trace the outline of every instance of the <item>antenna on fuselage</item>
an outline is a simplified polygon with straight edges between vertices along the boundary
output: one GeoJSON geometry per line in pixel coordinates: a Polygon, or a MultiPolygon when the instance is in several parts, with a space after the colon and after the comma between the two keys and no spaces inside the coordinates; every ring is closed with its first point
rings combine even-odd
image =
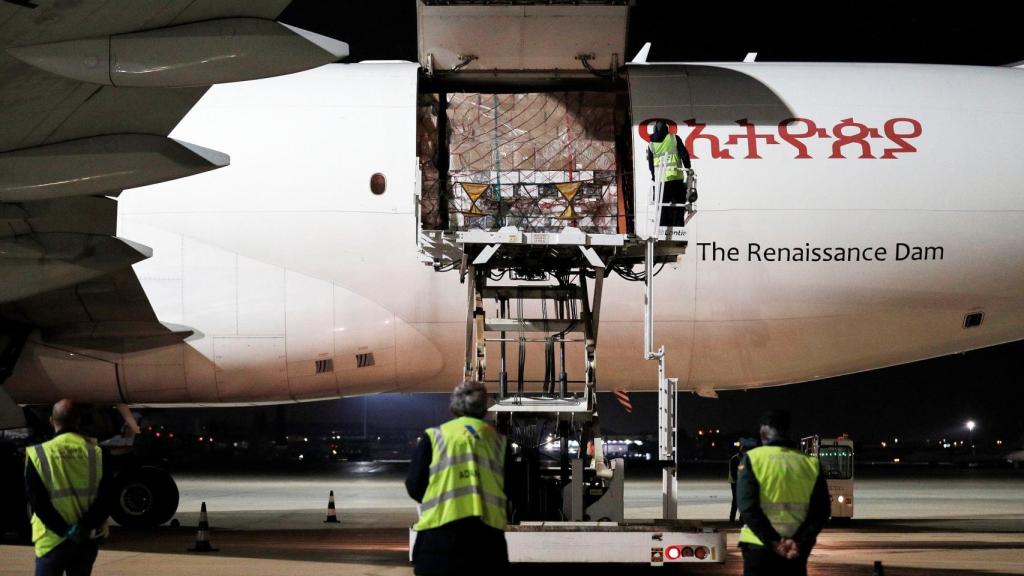
{"type": "Polygon", "coordinates": [[[631,61],[633,63],[647,63],[647,59],[651,48],[651,42],[646,42],[636,55],[631,61]]]}

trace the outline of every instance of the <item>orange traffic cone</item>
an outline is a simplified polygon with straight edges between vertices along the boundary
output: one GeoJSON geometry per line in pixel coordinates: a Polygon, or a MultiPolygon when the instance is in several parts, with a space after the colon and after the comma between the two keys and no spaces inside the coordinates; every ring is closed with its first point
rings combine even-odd
{"type": "Polygon", "coordinates": [[[197,552],[212,552],[220,550],[211,546],[209,539],[209,528],[207,514],[207,508],[205,502],[202,502],[197,534],[195,542],[193,547],[188,549],[188,551],[197,552]]]}
{"type": "Polygon", "coordinates": [[[329,499],[327,511],[326,516],[324,523],[339,523],[336,512],[334,492],[331,490],[329,495],[329,499]]]}

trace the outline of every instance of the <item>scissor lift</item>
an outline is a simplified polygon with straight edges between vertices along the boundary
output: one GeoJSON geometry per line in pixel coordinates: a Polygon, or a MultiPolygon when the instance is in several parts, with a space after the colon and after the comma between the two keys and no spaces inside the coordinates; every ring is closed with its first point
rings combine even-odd
{"type": "Polygon", "coordinates": [[[705,528],[699,522],[677,520],[676,379],[665,376],[665,347],[654,349],[654,264],[681,258],[687,247],[686,228],[660,226],[661,207],[685,208],[689,220],[695,213],[691,204],[677,205],[663,203],[663,171],[659,171],[658,183],[636,195],[650,217],[636,223],[634,234],[587,233],[571,226],[552,232],[525,232],[511,225],[492,230],[433,231],[422,234],[421,251],[438,270],[457,268],[467,291],[465,378],[490,382],[498,392],[493,411],[499,428],[513,441],[516,481],[510,488],[510,524],[507,537],[511,562],[630,563],[723,562],[725,557],[725,535],[705,528]],[[623,514],[624,460],[604,461],[597,403],[597,351],[604,281],[613,270],[645,283],[644,312],[645,359],[658,362],[658,457],[663,469],[663,515],[657,520],[626,520],[623,514]],[[528,379],[527,354],[543,349],[543,377],[528,379]],[[570,379],[568,352],[574,348],[582,350],[577,380],[570,379]],[[488,363],[488,345],[497,349],[497,367],[488,363]],[[510,348],[515,350],[515,371],[510,371],[510,348]]]}

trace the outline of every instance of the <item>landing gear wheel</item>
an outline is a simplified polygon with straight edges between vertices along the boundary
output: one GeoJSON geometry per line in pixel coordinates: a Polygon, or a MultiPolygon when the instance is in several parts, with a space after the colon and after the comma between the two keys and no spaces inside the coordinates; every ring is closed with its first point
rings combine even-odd
{"type": "Polygon", "coordinates": [[[111,516],[121,526],[133,528],[145,528],[159,526],[172,518],[177,510],[179,499],[179,491],[174,481],[166,471],[155,467],[143,466],[122,471],[115,479],[115,492],[111,516]]]}

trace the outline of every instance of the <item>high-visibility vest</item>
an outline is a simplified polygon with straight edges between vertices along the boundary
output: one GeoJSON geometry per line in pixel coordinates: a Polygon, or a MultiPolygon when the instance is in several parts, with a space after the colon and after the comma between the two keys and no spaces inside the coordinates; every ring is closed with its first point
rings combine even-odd
{"type": "MultiPolygon", "coordinates": [[[[760,507],[776,531],[784,538],[791,538],[806,518],[812,493],[819,474],[819,464],[816,458],[810,457],[797,450],[780,446],[762,446],[748,451],[747,454],[751,469],[760,486],[760,507]]],[[[765,545],[746,524],[741,531],[739,541],[757,545],[765,545]]]]}
{"type": "Polygon", "coordinates": [[[432,529],[463,518],[478,517],[489,526],[502,530],[507,527],[506,497],[504,491],[504,462],[506,439],[494,427],[479,419],[470,417],[460,417],[425,431],[433,447],[429,482],[420,507],[420,517],[413,529],[419,531],[432,529]]]}
{"type": "Polygon", "coordinates": [[[653,159],[655,168],[655,175],[659,174],[659,167],[664,165],[664,181],[685,180],[686,176],[682,163],[678,148],[678,144],[676,135],[670,133],[660,142],[651,141],[649,144],[653,159]]]}
{"type": "MultiPolygon", "coordinates": [[[[69,525],[77,524],[96,499],[102,474],[102,453],[100,448],[93,442],[76,433],[62,433],[55,438],[40,445],[31,446],[26,453],[27,465],[32,465],[46,488],[53,506],[69,525]]],[[[31,519],[32,539],[37,557],[43,556],[64,541],[64,535],[53,532],[34,514],[31,519]]]]}

